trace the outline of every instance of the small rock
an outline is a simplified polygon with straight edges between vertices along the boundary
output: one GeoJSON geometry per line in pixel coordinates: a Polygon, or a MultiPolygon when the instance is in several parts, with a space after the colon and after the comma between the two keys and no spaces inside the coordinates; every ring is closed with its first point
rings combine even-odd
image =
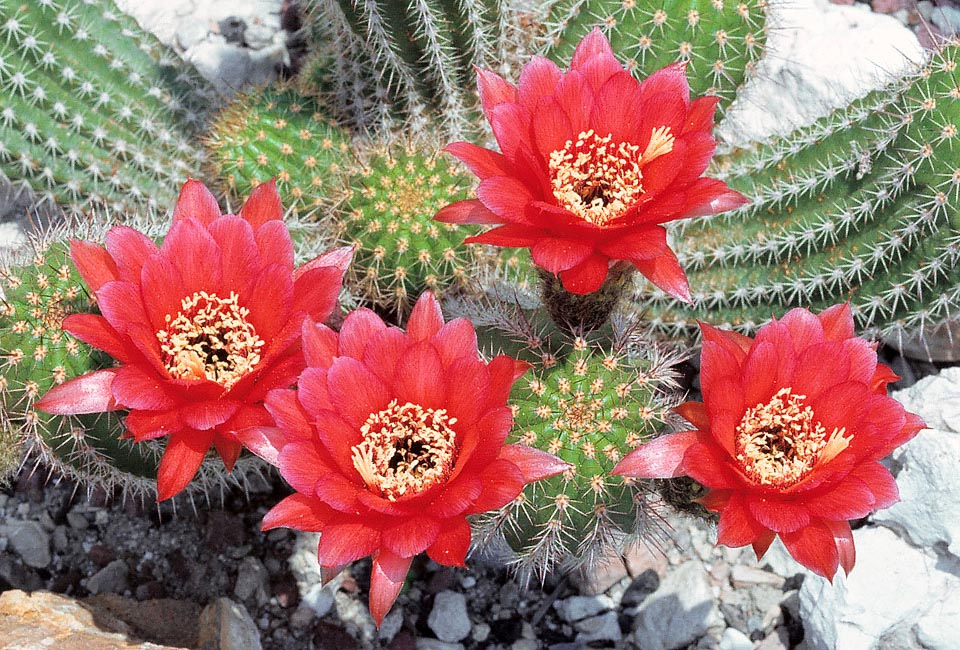
{"type": "Polygon", "coordinates": [[[290,616],[289,621],[292,628],[299,629],[304,629],[310,626],[315,619],[316,618],[314,612],[308,606],[300,606],[290,616]]]}
{"type": "Polygon", "coordinates": [[[783,627],[778,627],[772,633],[768,635],[757,645],[756,650],[788,650],[793,646],[790,642],[789,633],[787,629],[783,627]]]}
{"type": "Polygon", "coordinates": [[[86,530],[89,526],[89,522],[85,516],[75,510],[72,510],[66,514],[66,518],[67,522],[71,528],[80,531],[86,530]]]}
{"type": "Polygon", "coordinates": [[[416,650],[464,650],[463,644],[445,642],[437,639],[425,638],[418,638],[416,641],[416,650]]]}
{"type": "Polygon", "coordinates": [[[478,643],[483,643],[488,639],[491,631],[490,625],[486,623],[477,623],[472,627],[471,638],[478,643]]]}
{"type": "Polygon", "coordinates": [[[198,645],[202,648],[210,648],[216,650],[262,650],[259,631],[256,624],[243,606],[227,598],[221,597],[210,603],[201,613],[199,623],[198,645]]]}
{"type": "Polygon", "coordinates": [[[621,598],[621,606],[628,607],[639,605],[651,594],[654,593],[660,584],[660,577],[654,570],[648,569],[633,580],[621,598]]]}
{"type": "Polygon", "coordinates": [[[323,617],[331,610],[334,604],[334,596],[333,589],[328,587],[325,588],[322,584],[318,583],[311,586],[309,590],[302,596],[302,604],[310,608],[317,617],[323,617]]]}
{"type": "Polygon", "coordinates": [[[753,642],[743,632],[731,627],[727,627],[723,633],[719,645],[719,650],[753,650],[754,646],[753,642]]]}
{"type": "Polygon", "coordinates": [[[58,526],[54,529],[52,537],[54,550],[61,553],[62,553],[70,549],[70,545],[65,526],[58,526]]]}
{"type": "Polygon", "coordinates": [[[234,589],[234,594],[238,600],[245,602],[252,599],[258,606],[262,606],[270,600],[270,590],[269,573],[260,560],[254,557],[248,556],[243,559],[240,564],[234,589]]]}
{"type": "Polygon", "coordinates": [[[345,630],[342,627],[321,621],[315,628],[313,638],[314,639],[313,650],[359,650],[359,645],[356,639],[345,630]]]}
{"type": "Polygon", "coordinates": [[[605,595],[599,595],[595,596],[574,596],[555,602],[554,606],[562,619],[568,622],[573,622],[590,617],[594,616],[602,612],[613,609],[614,605],[610,598],[605,595]]]}
{"type": "Polygon", "coordinates": [[[107,566],[111,562],[117,559],[117,553],[103,544],[94,544],[90,549],[88,553],[88,557],[93,564],[100,568],[107,566]]]}
{"type": "Polygon", "coordinates": [[[390,643],[393,639],[400,631],[403,625],[403,611],[399,608],[393,608],[384,618],[378,632],[378,636],[381,642],[386,643],[390,643]]]}
{"type": "Polygon", "coordinates": [[[205,22],[197,20],[195,17],[189,16],[179,22],[176,31],[175,36],[177,44],[184,50],[188,50],[204,40],[210,32],[208,25],[205,22]]]}
{"type": "Polygon", "coordinates": [[[766,585],[778,588],[782,587],[785,582],[783,577],[771,572],[765,571],[757,567],[742,565],[735,565],[731,568],[730,577],[731,583],[734,588],[747,588],[758,585],[766,585]]]}
{"type": "Polygon", "coordinates": [[[260,23],[254,23],[247,26],[243,36],[243,40],[246,46],[255,50],[264,48],[272,43],[276,30],[270,26],[260,23]]]}
{"type": "Polygon", "coordinates": [[[86,588],[91,594],[112,593],[123,593],[128,587],[127,581],[129,569],[125,561],[118,559],[109,563],[86,580],[86,588]]]}
{"type": "Polygon", "coordinates": [[[617,613],[613,611],[608,611],[603,614],[577,621],[573,626],[578,632],[576,639],[577,643],[585,644],[596,641],[604,641],[617,642],[622,639],[622,632],[619,623],[617,613]]]}
{"type": "Polygon", "coordinates": [[[668,650],[692,643],[705,634],[708,629],[719,625],[722,619],[709,584],[707,574],[700,561],[688,561],[666,575],[658,588],[639,608],[634,622],[635,640],[645,650],[668,650]]]}
{"type": "Polygon", "coordinates": [[[434,599],[433,607],[427,621],[427,624],[439,640],[447,642],[456,642],[464,639],[470,634],[471,624],[466,607],[466,599],[462,593],[447,590],[439,592],[434,599]]]}
{"type": "Polygon", "coordinates": [[[203,544],[215,552],[225,552],[229,547],[242,546],[246,541],[246,532],[242,517],[219,510],[208,512],[203,544]]]}
{"type": "Polygon", "coordinates": [[[244,43],[244,35],[247,29],[246,22],[240,18],[235,16],[231,16],[221,20],[217,23],[219,31],[227,43],[232,43],[240,45],[244,43]]]}
{"type": "Polygon", "coordinates": [[[25,565],[35,568],[45,568],[51,563],[50,542],[48,533],[36,521],[22,521],[12,520],[0,528],[0,534],[5,534],[13,551],[21,558],[25,565]]]}
{"type": "Polygon", "coordinates": [[[930,17],[930,21],[944,33],[949,35],[957,32],[960,27],[960,9],[942,5],[935,8],[930,17]]]}

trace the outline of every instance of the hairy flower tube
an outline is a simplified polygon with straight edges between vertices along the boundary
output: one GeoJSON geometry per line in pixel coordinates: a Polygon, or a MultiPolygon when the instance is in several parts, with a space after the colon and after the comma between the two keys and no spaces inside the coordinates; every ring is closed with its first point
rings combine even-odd
{"type": "Polygon", "coordinates": [[[176,495],[192,480],[212,445],[230,470],[243,447],[234,434],[239,429],[273,422],[262,401],[268,390],[292,385],[306,364],[299,342],[303,319],[324,320],[336,307],[343,276],[352,254],[350,248],[333,251],[295,269],[293,247],[273,181],[257,186],[237,215],[222,215],[215,198],[202,183],[188,179],[173,210],[173,222],[160,247],[143,234],[127,226],[115,226],[105,236],[105,248],[92,242],[72,241],[71,259],[97,300],[101,314],[73,314],[64,319],[63,329],[116,359],[117,367],[90,372],[52,389],[35,405],[39,410],[64,415],[127,409],[126,432],[135,442],[169,436],[158,470],[158,501],[176,495]]]}
{"type": "Polygon", "coordinates": [[[465,241],[499,246],[530,248],[534,263],[560,278],[565,289],[577,295],[599,290],[613,261],[627,260],[658,287],[678,298],[690,302],[687,279],[668,243],[664,222],[717,213],[742,205],[747,200],[720,180],[701,177],[713,155],[715,142],[711,134],[717,97],[690,99],[684,64],[671,64],[639,82],[617,61],[605,36],[597,28],[579,43],[566,73],[547,58],[537,57],[523,67],[517,88],[490,71],[480,70],[478,84],[483,109],[502,152],[498,153],[466,142],[456,142],[445,148],[479,177],[478,198],[454,203],[440,210],[435,218],[442,222],[493,224],[497,227],[465,241]]]}
{"type": "Polygon", "coordinates": [[[277,427],[254,427],[240,434],[246,446],[274,464],[295,491],[265,515],[263,529],[282,527],[321,532],[318,553],[320,565],[333,574],[360,557],[373,556],[369,609],[378,625],[394,603],[414,556],[423,552],[441,565],[462,566],[471,541],[470,515],[500,508],[518,496],[527,483],[563,472],[569,465],[547,453],[519,445],[503,444],[514,420],[506,401],[513,383],[529,366],[504,355],[485,363],[479,357],[474,327],[462,317],[445,324],[436,298],[428,291],[416,302],[405,331],[386,325],[374,312],[362,308],[347,315],[339,334],[322,325],[304,324],[303,345],[308,365],[299,378],[298,390],[274,390],[267,394],[266,407],[275,418],[277,427]]]}
{"type": "Polygon", "coordinates": [[[755,339],[701,324],[703,339],[701,380],[704,402],[686,402],[676,409],[694,428],[658,438],[626,456],[613,471],[621,475],[654,478],[689,476],[711,490],[699,500],[706,508],[720,513],[718,543],[734,547],[752,544],[759,560],[777,535],[795,560],[830,580],[840,565],[848,574],[856,561],[850,521],[897,502],[898,492],[893,475],[878,461],[914,436],[925,424],[886,394],[887,383],[898,379],[886,366],[878,363],[874,345],[854,336],[854,325],[849,305],[843,303],[816,315],[798,308],[760,328],[755,339]]]}

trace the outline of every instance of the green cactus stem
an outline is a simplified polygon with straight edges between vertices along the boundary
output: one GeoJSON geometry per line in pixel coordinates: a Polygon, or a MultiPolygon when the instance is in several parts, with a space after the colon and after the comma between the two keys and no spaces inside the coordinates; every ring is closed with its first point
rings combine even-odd
{"type": "Polygon", "coordinates": [[[293,215],[302,216],[329,208],[336,185],[335,180],[346,164],[353,162],[349,133],[335,126],[323,115],[322,108],[314,99],[300,96],[291,89],[266,87],[249,91],[236,97],[218,116],[204,140],[209,153],[208,176],[219,180],[221,190],[239,204],[259,183],[275,177],[283,204],[293,215]]]}
{"type": "Polygon", "coordinates": [[[917,74],[889,88],[871,94],[784,139],[732,157],[720,164],[721,177],[753,200],[751,204],[728,214],[683,223],[675,233],[680,262],[687,271],[696,306],[684,307],[656,290],[639,292],[636,302],[657,328],[671,335],[690,333],[697,318],[750,333],[771,317],[798,305],[816,310],[849,300],[858,326],[872,334],[882,334],[895,342],[956,316],[960,303],[960,169],[960,93],[956,75],[960,44],[948,44],[917,74]]]}
{"type": "Polygon", "coordinates": [[[551,8],[547,21],[544,53],[562,66],[569,61],[576,45],[594,26],[599,26],[607,36],[614,51],[628,69],[641,79],[676,60],[686,62],[687,75],[693,96],[715,95],[721,98],[718,110],[721,115],[752,71],[764,50],[767,0],[657,0],[653,2],[638,0],[559,0],[551,8]]]}
{"type": "Polygon", "coordinates": [[[32,2],[0,0],[0,178],[27,185],[41,197],[58,203],[74,214],[100,205],[119,212],[171,204],[179,186],[189,174],[196,175],[201,153],[191,140],[205,118],[202,107],[215,99],[211,88],[196,74],[174,66],[176,56],[116,8],[110,0],[39,0],[32,2]]]}

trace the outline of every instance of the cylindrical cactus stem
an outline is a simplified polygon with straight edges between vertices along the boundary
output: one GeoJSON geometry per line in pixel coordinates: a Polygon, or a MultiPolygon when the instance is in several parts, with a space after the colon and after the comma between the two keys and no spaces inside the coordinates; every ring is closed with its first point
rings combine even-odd
{"type": "Polygon", "coordinates": [[[596,25],[602,29],[625,65],[641,78],[675,61],[685,61],[688,80],[693,96],[716,95],[722,99],[717,109],[722,113],[734,98],[737,90],[751,73],[763,52],[766,36],[767,0],[658,0],[654,2],[631,0],[560,0],[551,7],[547,22],[544,53],[558,63],[569,61],[575,46],[596,25]]]}
{"type": "Polygon", "coordinates": [[[209,175],[221,183],[220,189],[238,203],[260,183],[275,177],[282,202],[294,215],[303,216],[330,208],[336,188],[336,179],[346,165],[352,162],[349,133],[333,124],[324,116],[322,107],[312,98],[301,96],[289,88],[259,88],[239,95],[219,114],[205,138],[205,144],[209,151],[209,175]]]}
{"type": "MultiPolygon", "coordinates": [[[[61,329],[61,320],[71,313],[90,313],[97,307],[70,260],[66,232],[62,229],[31,239],[29,248],[0,260],[0,407],[0,436],[3,442],[0,458],[6,459],[10,454],[25,455],[27,467],[42,468],[57,477],[65,477],[88,490],[103,489],[108,495],[145,501],[156,497],[156,474],[163,448],[162,440],[136,444],[124,438],[124,413],[119,411],[77,416],[56,416],[37,411],[33,405],[50,388],[92,370],[109,366],[110,359],[61,329]],[[9,438],[17,440],[11,453],[9,438]]],[[[229,485],[242,485],[246,479],[261,471],[260,462],[248,459],[240,461],[228,477],[219,462],[206,463],[186,493],[188,500],[220,498],[229,485]]]]}
{"type": "Polygon", "coordinates": [[[580,295],[568,292],[558,277],[545,270],[538,267],[537,271],[540,279],[540,295],[546,309],[557,326],[572,332],[587,333],[602,327],[620,302],[629,286],[635,269],[629,262],[619,261],[612,266],[599,290],[591,293],[580,295]]]}
{"type": "Polygon", "coordinates": [[[609,474],[619,459],[661,431],[674,401],[676,385],[673,366],[679,358],[637,334],[635,324],[616,315],[602,335],[579,336],[544,325],[546,314],[528,314],[504,304],[475,304],[472,309],[462,302],[460,311],[484,325],[477,330],[481,340],[514,342],[519,348],[506,350],[534,366],[515,384],[510,400],[515,422],[510,441],[542,449],[572,464],[564,474],[529,485],[515,501],[478,522],[479,540],[501,535],[516,554],[512,562],[524,577],[540,577],[555,569],[589,571],[649,533],[653,516],[648,497],[650,486],[639,481],[609,474]]]}
{"type": "Polygon", "coordinates": [[[46,0],[42,2],[0,2],[0,170],[9,180],[27,183],[41,198],[54,200],[73,213],[82,213],[99,204],[118,212],[158,206],[173,200],[183,178],[198,171],[201,152],[191,141],[205,118],[201,106],[213,97],[211,89],[194,74],[176,72],[171,63],[177,57],[118,10],[111,0],[46,0]]]}
{"type": "Polygon", "coordinates": [[[753,203],[729,214],[683,224],[676,233],[680,263],[687,269],[695,307],[682,306],[656,290],[638,296],[638,307],[651,317],[655,326],[672,334],[690,333],[697,318],[751,332],[772,316],[797,305],[815,309],[849,300],[859,328],[893,339],[922,332],[955,315],[960,304],[960,224],[956,218],[960,205],[960,149],[955,145],[960,129],[960,96],[954,76],[960,56],[960,44],[946,45],[919,73],[838,111],[815,124],[754,153],[742,154],[721,167],[727,182],[753,199],[753,203]]]}

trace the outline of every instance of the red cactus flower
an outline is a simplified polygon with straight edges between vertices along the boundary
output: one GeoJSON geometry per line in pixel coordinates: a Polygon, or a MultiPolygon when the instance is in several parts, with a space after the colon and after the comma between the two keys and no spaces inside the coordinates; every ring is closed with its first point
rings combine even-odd
{"type": "Polygon", "coordinates": [[[518,496],[526,483],[562,472],[569,465],[544,452],[504,442],[512,423],[512,412],[506,403],[512,384],[529,366],[504,355],[485,363],[479,359],[474,327],[463,318],[444,324],[438,302],[429,291],[420,297],[410,316],[406,333],[383,323],[374,313],[363,308],[347,315],[339,336],[324,325],[304,324],[303,343],[308,366],[299,379],[298,390],[273,390],[266,396],[266,407],[275,417],[278,429],[255,427],[240,434],[249,448],[274,463],[296,492],[279,503],[265,516],[263,528],[285,527],[322,532],[318,550],[320,565],[334,573],[356,559],[373,555],[369,608],[378,626],[395,601],[413,557],[422,552],[440,564],[462,567],[472,537],[466,516],[499,508],[518,496]]]}
{"type": "Polygon", "coordinates": [[[212,444],[229,471],[242,449],[234,434],[237,429],[273,422],[261,401],[269,389],[291,386],[305,365],[299,339],[304,318],[325,319],[336,306],[343,275],[352,255],[350,249],[335,250],[294,270],[293,246],[282,217],[281,203],[273,181],[258,186],[237,215],[222,215],[213,194],[199,181],[187,180],[174,209],[172,225],[161,246],[128,226],[113,227],[106,235],[105,248],[90,242],[74,241],[70,249],[73,262],[95,296],[102,315],[78,314],[65,318],[63,329],[119,361],[119,367],[91,372],[52,389],[36,405],[38,409],[57,414],[76,414],[128,409],[126,434],[138,441],[170,436],[158,470],[158,500],[164,500],[181,491],[195,475],[212,444]]]}
{"type": "Polygon", "coordinates": [[[701,378],[704,402],[687,402],[676,409],[695,428],[657,438],[626,456],[613,471],[618,474],[652,478],[689,476],[711,490],[699,501],[707,508],[720,514],[718,543],[733,547],[752,544],[759,560],[777,534],[794,559],[830,580],[840,564],[848,574],[854,566],[855,552],[849,521],[897,502],[898,489],[890,472],[878,461],[925,427],[923,421],[886,395],[886,384],[899,378],[878,361],[874,346],[855,336],[850,307],[844,303],[816,315],[798,308],[762,327],[754,339],[701,324],[703,339],[701,378]]]}
{"type": "Polygon", "coordinates": [[[691,301],[686,277],[668,243],[663,223],[679,219],[718,213],[746,203],[745,198],[718,180],[701,177],[713,155],[715,142],[711,134],[717,97],[705,97],[691,101],[683,64],[670,65],[639,83],[618,63],[605,36],[597,29],[580,41],[566,74],[546,58],[536,57],[522,69],[518,89],[490,71],[480,70],[478,82],[483,109],[502,152],[497,153],[463,141],[452,144],[445,149],[465,163],[480,179],[476,198],[445,206],[434,218],[442,222],[496,224],[496,228],[465,241],[501,246],[530,248],[534,263],[559,277],[567,291],[581,295],[600,289],[612,260],[627,260],[655,284],[676,298],[691,301]]]}

